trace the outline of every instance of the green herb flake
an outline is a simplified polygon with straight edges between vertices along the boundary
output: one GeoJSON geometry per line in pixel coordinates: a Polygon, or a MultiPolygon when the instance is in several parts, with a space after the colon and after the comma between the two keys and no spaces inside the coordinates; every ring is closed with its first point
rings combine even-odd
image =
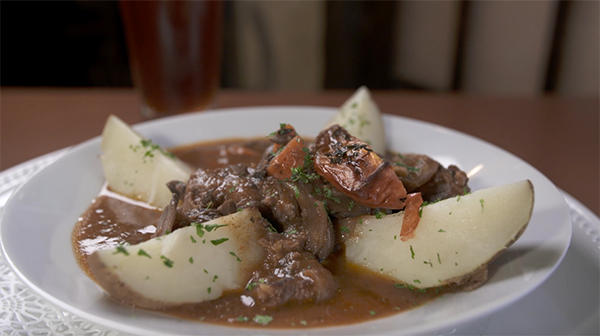
{"type": "MultiPolygon", "coordinates": [[[[140,143],[146,150],[143,157],[144,158],[148,157],[153,158],[154,156],[154,152],[157,150],[164,155],[171,158],[175,158],[175,156],[158,145],[153,143],[152,140],[148,139],[141,139],[140,143]]],[[[134,151],[135,153],[140,147],[141,146],[136,146],[134,147],[130,146],[134,151]]]]}
{"type": "Polygon", "coordinates": [[[410,245],[411,258],[414,259],[415,255],[412,245],[410,245]]]}
{"type": "Polygon", "coordinates": [[[163,255],[161,255],[161,260],[163,260],[164,265],[170,268],[172,268],[174,264],[174,262],[163,255]]]}
{"type": "Polygon", "coordinates": [[[381,219],[385,217],[387,215],[383,212],[380,211],[375,214],[376,219],[381,219]]]}
{"type": "Polygon", "coordinates": [[[190,257],[188,261],[189,261],[190,264],[193,264],[194,262],[194,261],[193,257],[190,257]]]}
{"type": "Polygon", "coordinates": [[[447,232],[445,230],[441,229],[439,229],[438,232],[442,233],[447,232]]]}
{"type": "Polygon", "coordinates": [[[212,282],[214,283],[218,278],[218,275],[214,275],[212,282]]]}
{"type": "Polygon", "coordinates": [[[372,310],[368,313],[370,313],[370,315],[376,315],[376,312],[372,310]]]}
{"type": "Polygon", "coordinates": [[[211,291],[211,287],[208,287],[207,290],[207,291],[210,295],[211,291]]]}
{"type": "Polygon", "coordinates": [[[211,243],[216,246],[221,244],[229,240],[228,238],[219,238],[221,239],[211,240],[210,241],[211,243]]]}
{"type": "Polygon", "coordinates": [[[350,231],[348,227],[347,226],[343,226],[340,228],[340,232],[345,233],[350,233],[350,231]]]}
{"type": "Polygon", "coordinates": [[[261,315],[257,314],[253,319],[254,322],[258,324],[264,325],[268,325],[273,319],[273,317],[268,315],[261,315]]]}
{"type": "Polygon", "coordinates": [[[194,222],[190,224],[196,227],[196,231],[198,236],[202,238],[205,232],[204,229],[204,225],[200,223],[194,222]]]}
{"type": "Polygon", "coordinates": [[[437,257],[439,264],[442,264],[440,255],[441,254],[437,253],[437,257]]]}
{"type": "Polygon", "coordinates": [[[235,257],[238,262],[239,262],[243,261],[232,251],[230,252],[229,253],[229,254],[235,257]]]}
{"type": "Polygon", "coordinates": [[[127,256],[129,256],[129,252],[121,245],[116,247],[116,251],[112,254],[116,254],[121,253],[127,256]]]}
{"type": "Polygon", "coordinates": [[[302,319],[299,323],[304,326],[307,326],[308,325],[307,321],[303,320],[302,319]]]}
{"type": "Polygon", "coordinates": [[[222,227],[228,226],[228,224],[220,224],[222,225],[216,224],[208,224],[210,225],[205,225],[204,228],[206,231],[210,232],[219,228],[222,227]]]}
{"type": "Polygon", "coordinates": [[[209,272],[205,269],[203,269],[204,273],[208,274],[209,272]]]}
{"type": "Polygon", "coordinates": [[[479,201],[481,205],[481,211],[483,214],[484,208],[484,199],[480,199],[479,201]]]}
{"type": "Polygon", "coordinates": [[[348,210],[352,210],[355,206],[355,202],[351,200],[347,205],[348,209],[348,210]]]}
{"type": "Polygon", "coordinates": [[[146,252],[142,249],[139,249],[137,255],[139,256],[143,256],[147,257],[151,259],[152,257],[146,252]]]}
{"type": "Polygon", "coordinates": [[[247,322],[249,320],[248,317],[240,315],[241,316],[238,316],[235,320],[238,322],[247,322]]]}
{"type": "Polygon", "coordinates": [[[192,235],[190,235],[190,239],[192,243],[197,243],[197,242],[192,235]]]}
{"type": "Polygon", "coordinates": [[[429,261],[425,261],[422,263],[430,265],[430,267],[434,267],[433,266],[430,260],[429,261]]]}
{"type": "Polygon", "coordinates": [[[420,171],[420,168],[415,167],[411,166],[405,164],[400,162],[396,162],[395,164],[396,166],[400,166],[405,168],[410,172],[416,172],[420,171]]]}
{"type": "Polygon", "coordinates": [[[413,282],[421,284],[419,283],[421,283],[419,279],[414,279],[413,282]]]}

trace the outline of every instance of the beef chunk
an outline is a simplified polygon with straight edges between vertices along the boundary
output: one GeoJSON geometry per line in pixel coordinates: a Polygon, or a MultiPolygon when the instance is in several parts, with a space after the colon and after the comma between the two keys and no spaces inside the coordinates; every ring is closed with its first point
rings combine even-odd
{"type": "Polygon", "coordinates": [[[450,165],[447,169],[440,165],[436,172],[430,180],[415,190],[415,192],[421,192],[424,201],[433,202],[464,194],[471,191],[467,184],[468,180],[466,173],[461,170],[456,166],[450,165]]]}
{"type": "Polygon", "coordinates": [[[440,166],[438,162],[425,155],[415,154],[406,154],[401,156],[396,154],[388,153],[387,158],[394,168],[394,170],[406,189],[409,193],[413,192],[418,188],[430,180],[437,171],[439,166],[440,166]]]}
{"type": "Polygon", "coordinates": [[[267,257],[261,269],[256,270],[247,288],[256,301],[265,306],[274,307],[283,305],[290,301],[301,302],[309,301],[318,302],[326,300],[332,297],[337,289],[333,275],[316,260],[313,254],[306,251],[302,248],[306,243],[307,238],[304,232],[283,235],[271,233],[258,242],[267,249],[267,257]]]}

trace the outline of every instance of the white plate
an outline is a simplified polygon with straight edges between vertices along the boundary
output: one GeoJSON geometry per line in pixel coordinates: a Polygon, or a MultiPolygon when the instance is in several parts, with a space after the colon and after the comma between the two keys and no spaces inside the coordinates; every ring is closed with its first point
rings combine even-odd
{"type": "MultiPolygon", "coordinates": [[[[487,315],[517,300],[541,284],[557,267],[567,250],[571,235],[571,226],[568,207],[559,191],[548,179],[528,164],[507,152],[473,137],[428,123],[386,115],[385,120],[389,143],[392,149],[402,152],[426,153],[444,164],[455,164],[471,174],[470,187],[475,190],[525,179],[532,180],[536,194],[535,208],[529,227],[520,239],[490,266],[490,279],[484,286],[472,292],[447,295],[419,308],[395,316],[356,325],[328,328],[300,330],[304,334],[324,335],[373,334],[406,334],[427,333],[487,315]]],[[[14,271],[27,285],[51,302],[82,317],[111,328],[137,334],[177,334],[181,335],[204,334],[295,334],[299,330],[239,329],[184,321],[153,313],[121,307],[106,297],[95,283],[80,270],[74,259],[70,241],[71,229],[100,189],[103,182],[101,166],[98,160],[100,139],[95,138],[80,145],[34,176],[10,197],[0,220],[0,233],[4,254],[14,271]]],[[[300,134],[314,136],[335,111],[328,108],[290,107],[232,109],[179,116],[141,124],[135,129],[166,147],[199,141],[223,138],[264,136],[284,122],[293,124],[300,134]]]]}

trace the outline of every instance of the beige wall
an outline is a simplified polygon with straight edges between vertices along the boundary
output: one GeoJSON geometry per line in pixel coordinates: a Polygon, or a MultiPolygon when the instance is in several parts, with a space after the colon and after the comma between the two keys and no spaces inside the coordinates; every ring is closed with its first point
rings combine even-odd
{"type": "Polygon", "coordinates": [[[562,53],[561,65],[558,76],[557,88],[557,92],[564,94],[587,95],[598,95],[600,88],[600,55],[600,26],[599,22],[600,12],[600,4],[596,1],[573,1],[567,19],[568,24],[565,34],[565,43],[562,53]]]}

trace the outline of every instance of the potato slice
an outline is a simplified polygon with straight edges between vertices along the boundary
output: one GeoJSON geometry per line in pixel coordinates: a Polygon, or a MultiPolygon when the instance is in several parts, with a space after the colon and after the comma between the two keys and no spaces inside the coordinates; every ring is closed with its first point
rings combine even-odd
{"type": "Polygon", "coordinates": [[[88,262],[93,275],[98,283],[114,298],[128,305],[154,309],[215,299],[221,296],[224,291],[241,289],[251,277],[251,273],[264,258],[264,249],[256,242],[266,231],[261,214],[254,208],[248,208],[242,211],[204,223],[201,231],[195,226],[185,227],[163,236],[135,245],[124,246],[97,251],[90,255],[88,262]]]}
{"type": "Polygon", "coordinates": [[[111,190],[125,196],[148,203],[159,208],[163,208],[170,203],[172,194],[165,184],[171,180],[187,181],[191,173],[191,169],[184,163],[149,140],[145,139],[132,129],[124,122],[112,114],[108,119],[103,130],[101,148],[103,154],[101,160],[105,177],[111,190]]]}
{"type": "Polygon", "coordinates": [[[341,106],[340,110],[322,129],[326,129],[335,124],[338,124],[347,130],[350,134],[363,141],[369,144],[374,151],[379,154],[385,154],[387,150],[386,141],[385,130],[381,114],[379,108],[373,100],[367,87],[362,86],[341,106]]]}
{"type": "MultiPolygon", "coordinates": [[[[423,207],[421,220],[414,232],[414,237],[402,242],[400,238],[403,216],[403,212],[378,218],[374,216],[364,216],[358,219],[346,242],[346,255],[349,262],[391,277],[399,281],[418,288],[426,288],[444,285],[459,285],[466,289],[476,288],[487,280],[487,265],[494,257],[507,248],[524,232],[532,213],[534,196],[533,187],[530,181],[526,180],[501,186],[480,190],[467,195],[452,198],[423,207]]],[[[339,224],[351,227],[353,223],[346,221],[339,224]]]]}

